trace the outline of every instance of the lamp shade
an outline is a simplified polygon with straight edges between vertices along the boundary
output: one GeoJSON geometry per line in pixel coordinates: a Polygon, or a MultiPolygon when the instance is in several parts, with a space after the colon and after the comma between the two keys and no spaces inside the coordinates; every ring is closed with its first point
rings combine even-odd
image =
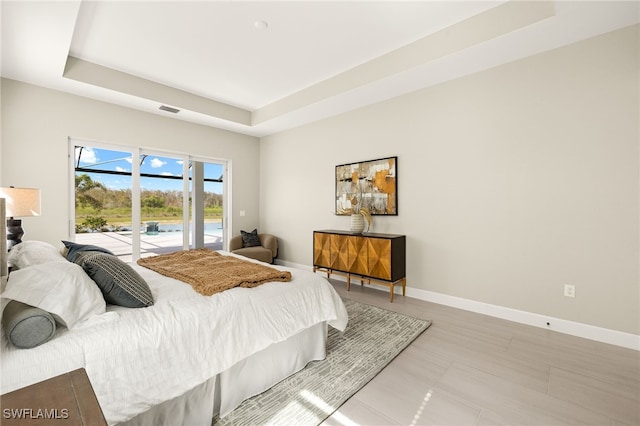
{"type": "Polygon", "coordinates": [[[40,202],[40,189],[5,187],[0,187],[0,198],[5,198],[6,202],[6,217],[20,217],[39,216],[41,207],[40,202]]]}

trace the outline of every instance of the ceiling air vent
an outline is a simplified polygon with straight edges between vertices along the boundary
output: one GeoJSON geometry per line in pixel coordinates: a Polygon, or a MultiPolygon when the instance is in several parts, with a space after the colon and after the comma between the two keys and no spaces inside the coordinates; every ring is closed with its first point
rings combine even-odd
{"type": "Polygon", "coordinates": [[[158,108],[161,110],[173,113],[178,113],[180,110],[176,108],[171,107],[164,105],[162,105],[158,108]]]}

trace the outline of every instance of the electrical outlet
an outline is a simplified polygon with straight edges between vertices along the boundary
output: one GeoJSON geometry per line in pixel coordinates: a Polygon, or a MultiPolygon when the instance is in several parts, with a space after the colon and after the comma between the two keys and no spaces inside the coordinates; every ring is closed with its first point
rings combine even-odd
{"type": "Polygon", "coordinates": [[[564,286],[564,296],[568,297],[575,298],[575,287],[574,285],[566,284],[564,286]]]}

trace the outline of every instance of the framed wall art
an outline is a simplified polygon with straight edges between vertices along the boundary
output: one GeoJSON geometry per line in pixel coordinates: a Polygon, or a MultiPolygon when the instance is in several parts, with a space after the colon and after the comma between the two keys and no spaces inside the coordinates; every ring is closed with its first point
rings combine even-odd
{"type": "Polygon", "coordinates": [[[350,215],[358,212],[362,208],[368,209],[371,215],[398,215],[397,178],[397,157],[386,158],[346,164],[336,166],[336,172],[335,211],[337,215],[350,215]]]}

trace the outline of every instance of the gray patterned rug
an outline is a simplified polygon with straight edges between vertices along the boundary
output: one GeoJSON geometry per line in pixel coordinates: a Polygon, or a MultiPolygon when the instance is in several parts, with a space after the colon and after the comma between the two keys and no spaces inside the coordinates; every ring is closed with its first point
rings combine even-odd
{"type": "Polygon", "coordinates": [[[277,425],[314,426],[319,424],[328,417],[348,399],[372,379],[409,344],[431,325],[431,321],[418,319],[350,300],[344,299],[349,316],[349,322],[345,331],[341,333],[330,327],[328,335],[326,360],[310,362],[304,369],[284,380],[265,392],[247,400],[235,410],[223,419],[214,418],[213,426],[238,426],[277,425]]]}

